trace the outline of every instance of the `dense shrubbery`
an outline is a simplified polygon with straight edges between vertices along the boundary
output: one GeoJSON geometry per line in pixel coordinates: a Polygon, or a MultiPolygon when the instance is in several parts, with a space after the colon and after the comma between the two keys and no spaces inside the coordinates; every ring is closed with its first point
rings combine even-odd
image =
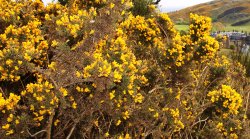
{"type": "Polygon", "coordinates": [[[74,0],[65,1],[65,6],[58,4],[50,4],[45,7],[41,1],[23,0],[14,1],[0,0],[0,90],[0,116],[1,122],[0,137],[5,138],[26,138],[30,137],[47,138],[165,138],[189,138],[193,137],[202,138],[249,138],[248,98],[247,93],[249,89],[248,80],[245,76],[246,72],[243,66],[224,56],[216,54],[220,47],[220,43],[209,35],[211,28],[211,18],[190,14],[190,32],[182,36],[175,30],[173,24],[167,14],[158,13],[155,9],[155,5],[146,5],[147,11],[145,16],[131,14],[133,3],[129,0],[90,0],[86,1],[74,0]]]}

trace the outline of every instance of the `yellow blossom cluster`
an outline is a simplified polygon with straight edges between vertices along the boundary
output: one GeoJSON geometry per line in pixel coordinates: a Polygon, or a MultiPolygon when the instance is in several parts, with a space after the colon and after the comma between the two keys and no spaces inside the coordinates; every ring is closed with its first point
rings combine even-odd
{"type": "Polygon", "coordinates": [[[136,55],[140,55],[137,57],[140,57],[145,58],[141,56],[143,52],[146,51],[152,52],[153,50],[157,50],[157,52],[161,55],[165,56],[166,54],[166,49],[163,43],[163,40],[161,36],[161,32],[159,26],[158,28],[157,22],[155,18],[149,18],[145,19],[145,17],[137,15],[138,16],[133,16],[131,13],[126,20],[119,24],[119,26],[118,30],[124,31],[124,33],[128,34],[129,39],[135,41],[135,44],[131,44],[133,45],[132,49],[134,49],[136,55]]]}
{"type": "MultiPolygon", "coordinates": [[[[70,15],[66,12],[67,13],[62,13],[61,18],[60,16],[58,20],[56,20],[57,27],[56,30],[62,32],[66,32],[66,35],[70,36],[70,35],[74,37],[75,38],[77,37],[80,30],[82,29],[87,17],[88,16],[89,16],[87,11],[85,10],[78,10],[76,14],[72,14],[70,15]]],[[[94,10],[93,12],[95,12],[94,10]]]]}
{"type": "Polygon", "coordinates": [[[198,39],[203,37],[204,36],[209,35],[211,30],[211,18],[205,16],[201,16],[196,14],[192,14],[191,12],[190,17],[190,19],[191,23],[189,27],[190,27],[190,33],[191,37],[195,40],[199,40],[198,39]]]}
{"type": "MultiPolygon", "coordinates": [[[[77,71],[76,74],[77,77],[87,79],[106,78],[110,80],[107,84],[106,88],[102,89],[107,89],[109,93],[107,93],[109,100],[113,103],[114,109],[118,109],[121,111],[120,116],[125,120],[129,119],[130,111],[126,108],[133,104],[139,104],[143,102],[144,98],[143,94],[140,90],[140,86],[146,85],[148,80],[146,78],[143,74],[146,72],[145,65],[144,67],[141,60],[137,60],[130,49],[127,45],[127,38],[125,34],[124,34],[122,30],[116,30],[117,37],[106,40],[102,40],[96,45],[97,49],[92,54],[93,59],[91,59],[92,62],[84,68],[82,72],[77,71]],[[115,89],[108,89],[109,88],[117,88],[115,89]],[[127,104],[129,106],[123,106],[127,104]]],[[[85,89],[90,88],[97,90],[95,86],[91,85],[92,86],[79,86],[75,89],[79,92],[85,92],[90,93],[94,96],[96,95],[91,93],[93,92],[85,89]]],[[[97,83],[94,81],[95,84],[99,84],[97,81],[97,83]]]]}
{"type": "Polygon", "coordinates": [[[226,67],[226,69],[229,65],[230,67],[230,62],[228,58],[224,55],[222,55],[221,58],[215,58],[213,63],[211,63],[211,66],[218,67],[226,67]]]}
{"type": "Polygon", "coordinates": [[[225,111],[227,113],[237,115],[239,112],[239,108],[243,107],[242,106],[242,98],[240,94],[238,93],[233,89],[229,86],[225,85],[222,85],[220,90],[215,90],[208,93],[207,96],[210,97],[211,102],[215,104],[218,110],[219,109],[221,111],[225,111]]]}
{"type": "Polygon", "coordinates": [[[236,131],[241,129],[240,126],[241,125],[239,125],[235,127],[236,126],[230,127],[233,125],[224,125],[223,122],[219,122],[218,124],[217,122],[216,129],[218,129],[219,132],[223,134],[223,136],[231,139],[237,139],[240,137],[236,134],[238,133],[235,133],[236,131]]]}
{"type": "Polygon", "coordinates": [[[0,103],[1,101],[0,106],[0,110],[1,110],[3,114],[4,112],[5,114],[6,110],[11,110],[15,108],[20,99],[20,96],[13,94],[15,93],[10,93],[9,97],[6,99],[4,98],[2,93],[0,93],[0,103]]]}
{"type": "Polygon", "coordinates": [[[188,36],[189,38],[192,42],[193,47],[190,48],[193,50],[194,50],[194,56],[196,60],[201,60],[201,62],[205,62],[214,57],[219,48],[219,44],[218,41],[210,36],[211,26],[211,18],[203,16],[200,16],[196,14],[192,14],[191,12],[190,17],[190,28],[189,33],[190,35],[188,36]]]}
{"type": "Polygon", "coordinates": [[[141,37],[141,41],[143,41],[148,42],[153,40],[156,36],[156,35],[160,33],[160,29],[157,26],[154,18],[151,18],[145,19],[145,17],[137,15],[135,18],[133,15],[129,15],[128,19],[123,22],[120,24],[121,28],[125,28],[126,29],[128,33],[135,33],[139,34],[139,37],[141,37]]]}
{"type": "Polygon", "coordinates": [[[58,3],[50,3],[45,7],[44,11],[45,9],[46,13],[44,17],[45,20],[48,21],[53,19],[54,18],[67,11],[66,7],[65,7],[62,5],[58,3]]]}
{"type": "Polygon", "coordinates": [[[170,19],[167,14],[160,14],[159,17],[159,22],[162,23],[165,32],[164,32],[167,38],[169,37],[171,39],[167,39],[169,45],[167,51],[167,59],[171,62],[173,62],[175,66],[179,67],[183,65],[184,63],[185,57],[185,53],[184,48],[185,46],[182,41],[181,38],[180,34],[175,30],[174,25],[170,19]],[[167,35],[166,33],[167,31],[167,35]]]}
{"type": "Polygon", "coordinates": [[[124,136],[123,134],[118,137],[118,139],[132,139],[130,135],[131,134],[126,133],[124,136]]]}
{"type": "Polygon", "coordinates": [[[216,54],[217,50],[218,52],[219,47],[219,43],[215,39],[210,36],[205,36],[203,37],[197,42],[199,46],[199,48],[198,48],[196,53],[199,58],[200,56],[201,62],[204,62],[208,60],[213,58],[216,54]]]}
{"type": "Polygon", "coordinates": [[[175,28],[174,27],[174,23],[173,23],[168,15],[169,14],[166,14],[162,13],[158,15],[159,17],[159,24],[160,22],[163,26],[161,27],[164,28],[164,32],[165,30],[167,34],[164,35],[167,35],[172,38],[173,37],[177,34],[177,32],[175,28]]]}
{"type": "Polygon", "coordinates": [[[88,0],[87,3],[88,3],[87,6],[89,4],[93,6],[95,6],[102,5],[107,3],[107,0],[88,0]]]}
{"type": "Polygon", "coordinates": [[[22,97],[26,98],[28,101],[27,103],[30,111],[33,113],[33,119],[39,126],[40,124],[40,122],[45,119],[45,115],[47,114],[51,114],[53,108],[58,106],[59,98],[60,96],[64,96],[65,92],[65,89],[61,88],[60,91],[63,95],[57,95],[55,91],[54,92],[54,87],[51,83],[44,79],[45,78],[40,75],[37,75],[37,82],[35,83],[30,83],[26,85],[26,89],[25,90],[21,92],[22,97]]]}
{"type": "Polygon", "coordinates": [[[7,114],[5,115],[9,114],[6,120],[6,122],[5,123],[3,119],[1,119],[2,121],[0,125],[1,125],[1,129],[5,130],[6,131],[6,135],[9,135],[14,133],[14,131],[11,127],[15,125],[19,124],[19,119],[12,114],[12,112],[14,112],[17,106],[17,105],[21,98],[20,97],[20,96],[13,94],[15,93],[10,93],[9,97],[6,99],[4,98],[2,93],[0,93],[0,110],[2,114],[7,114]],[[13,121],[13,125],[12,123],[13,121]]]}
{"type": "Polygon", "coordinates": [[[162,111],[165,112],[169,113],[172,118],[173,122],[173,125],[171,125],[173,128],[174,129],[173,132],[178,132],[185,127],[182,121],[181,120],[180,113],[178,108],[173,109],[173,108],[164,107],[163,109],[162,107],[162,111]]]}
{"type": "Polygon", "coordinates": [[[27,23],[27,25],[20,26],[14,25],[9,25],[5,30],[3,34],[0,34],[0,48],[2,48],[0,51],[0,62],[1,60],[0,69],[1,80],[4,80],[17,81],[20,79],[20,75],[25,74],[27,71],[27,67],[29,63],[32,63],[37,64],[42,66],[44,61],[46,61],[46,51],[48,48],[48,44],[47,42],[42,35],[42,31],[40,30],[41,22],[37,20],[35,20],[27,23]]]}

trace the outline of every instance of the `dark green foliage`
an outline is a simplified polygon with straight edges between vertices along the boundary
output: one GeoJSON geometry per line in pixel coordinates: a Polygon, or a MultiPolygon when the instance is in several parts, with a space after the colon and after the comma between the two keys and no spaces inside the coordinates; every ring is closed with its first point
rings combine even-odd
{"type": "Polygon", "coordinates": [[[137,15],[146,16],[150,14],[150,9],[149,11],[148,5],[152,4],[156,5],[160,3],[159,2],[162,0],[154,0],[156,1],[152,0],[132,0],[133,4],[134,4],[133,8],[129,9],[132,11],[133,15],[137,15]]]}
{"type": "Polygon", "coordinates": [[[230,45],[230,49],[234,50],[236,47],[235,45],[230,45]]]}
{"type": "Polygon", "coordinates": [[[211,67],[210,70],[211,77],[214,79],[222,77],[225,77],[226,73],[226,71],[225,67],[211,67]]]}
{"type": "Polygon", "coordinates": [[[58,0],[58,1],[61,5],[65,5],[70,1],[66,0],[58,0]]]}
{"type": "Polygon", "coordinates": [[[232,13],[237,13],[247,8],[245,7],[234,7],[236,8],[232,8],[227,10],[222,13],[223,14],[218,15],[218,19],[221,18],[222,18],[232,13]]]}
{"type": "Polygon", "coordinates": [[[250,18],[248,19],[242,20],[238,22],[232,24],[232,26],[238,26],[246,24],[250,22],[250,18]]]}
{"type": "Polygon", "coordinates": [[[133,8],[131,8],[132,13],[135,15],[140,15],[144,16],[149,14],[149,11],[148,6],[151,2],[152,4],[152,0],[133,0],[133,4],[134,4],[133,8]]]}

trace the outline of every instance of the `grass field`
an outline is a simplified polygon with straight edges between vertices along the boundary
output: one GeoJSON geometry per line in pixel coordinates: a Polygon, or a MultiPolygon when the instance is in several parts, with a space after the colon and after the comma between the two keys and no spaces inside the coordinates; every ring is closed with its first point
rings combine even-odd
{"type": "Polygon", "coordinates": [[[228,57],[231,57],[233,50],[231,49],[225,48],[223,48],[219,50],[219,55],[224,55],[228,57]]]}
{"type": "MultiPolygon", "coordinates": [[[[229,26],[231,25],[225,26],[224,30],[221,30],[219,31],[224,31],[225,30],[226,31],[231,31],[235,30],[239,31],[250,32],[250,23],[249,25],[239,26],[229,26]]],[[[175,28],[179,31],[183,30],[184,31],[188,31],[189,27],[188,25],[175,25],[175,28]]],[[[217,30],[213,28],[212,31],[218,31],[220,30],[217,30]]]]}
{"type": "Polygon", "coordinates": [[[175,25],[175,28],[179,31],[183,30],[184,31],[188,31],[189,29],[189,25],[175,25]]]}
{"type": "Polygon", "coordinates": [[[243,31],[246,32],[244,31],[250,32],[250,25],[246,25],[242,26],[227,26],[225,27],[225,31],[231,31],[235,30],[239,31],[243,31]]]}

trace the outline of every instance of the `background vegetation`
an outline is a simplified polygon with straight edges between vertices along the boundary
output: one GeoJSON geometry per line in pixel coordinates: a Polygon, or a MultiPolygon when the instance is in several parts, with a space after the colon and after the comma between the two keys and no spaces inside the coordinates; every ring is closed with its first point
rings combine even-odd
{"type": "MultiPolygon", "coordinates": [[[[229,31],[236,30],[241,31],[245,31],[250,32],[250,7],[250,1],[248,0],[236,0],[238,1],[232,0],[222,0],[224,1],[218,0],[213,0],[213,1],[197,5],[190,7],[177,11],[169,13],[170,18],[177,24],[184,25],[188,25],[185,23],[189,21],[189,13],[195,13],[211,17],[214,25],[216,25],[213,30],[214,31],[224,31],[222,30],[229,31]]],[[[183,28],[179,28],[177,29],[181,29],[183,28]]],[[[176,26],[179,27],[181,26],[176,26]]]]}

